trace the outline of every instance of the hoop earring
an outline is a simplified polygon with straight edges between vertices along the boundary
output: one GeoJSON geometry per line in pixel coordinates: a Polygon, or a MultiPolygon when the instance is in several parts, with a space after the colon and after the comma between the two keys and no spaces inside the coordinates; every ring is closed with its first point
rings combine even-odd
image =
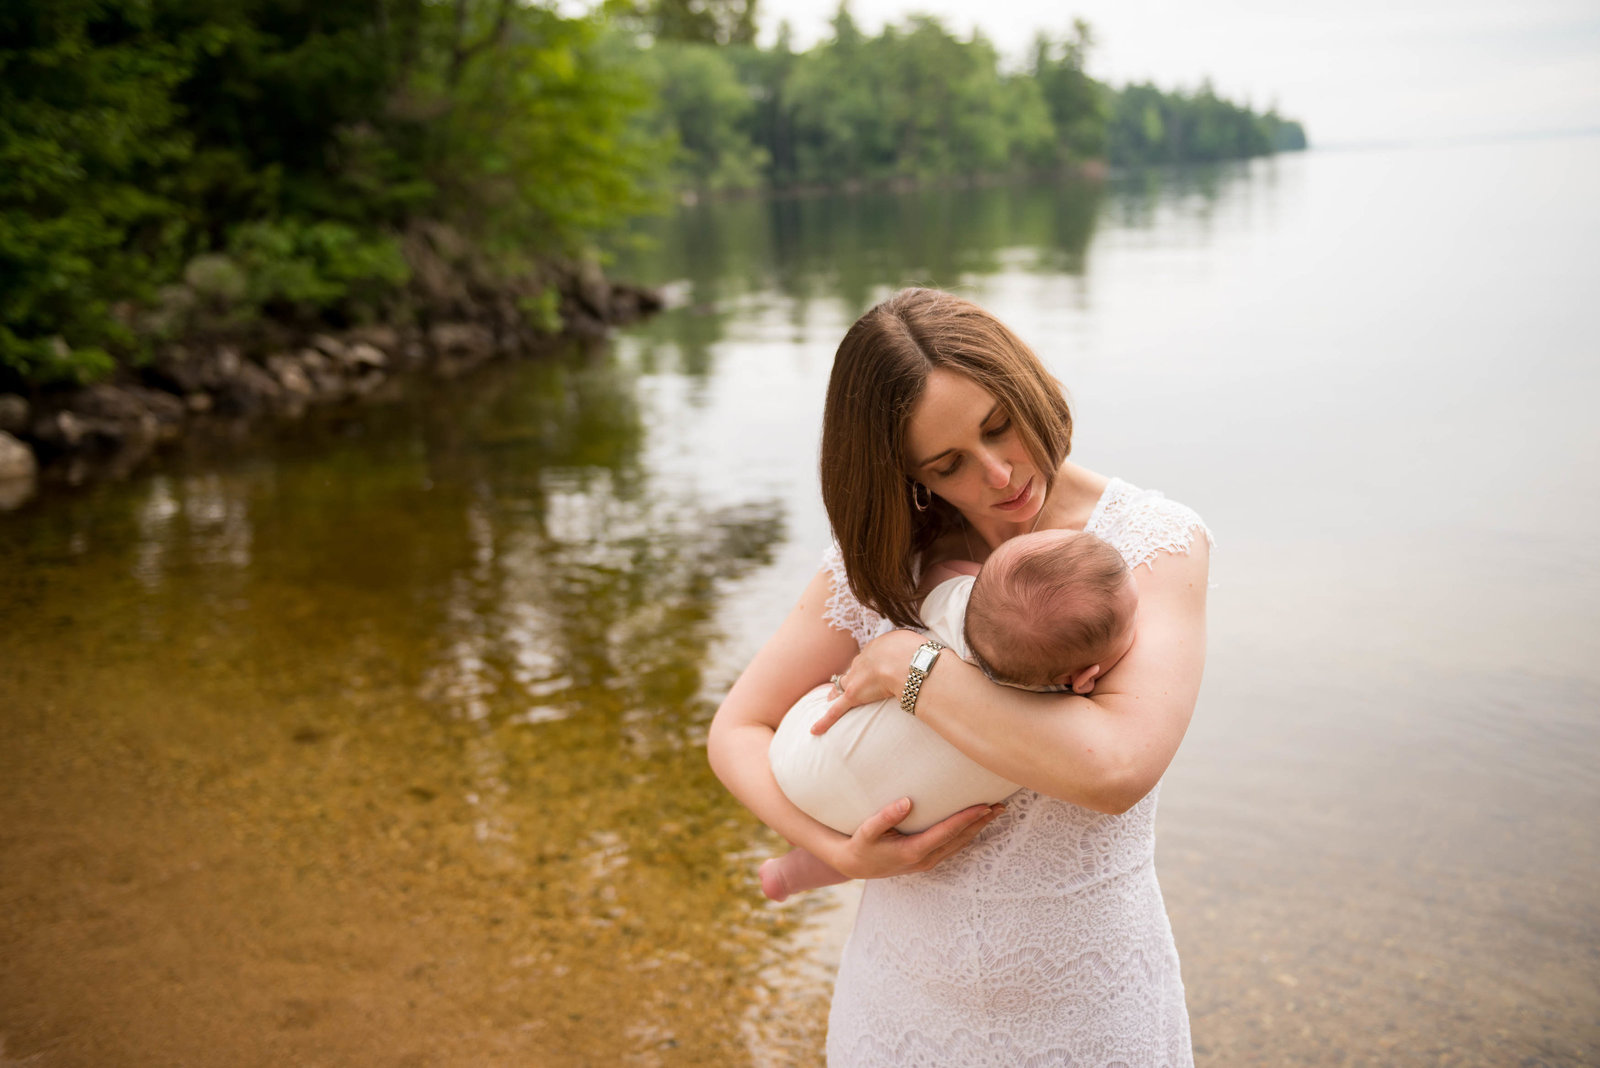
{"type": "Polygon", "coordinates": [[[932,500],[931,490],[922,483],[914,481],[912,487],[912,498],[915,509],[919,512],[925,512],[931,506],[932,500]]]}

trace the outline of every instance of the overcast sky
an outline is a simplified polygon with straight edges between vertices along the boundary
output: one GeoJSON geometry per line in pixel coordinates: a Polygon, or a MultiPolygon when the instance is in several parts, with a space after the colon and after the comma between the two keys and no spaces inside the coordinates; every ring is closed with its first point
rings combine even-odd
{"type": "MultiPolygon", "coordinates": [[[[1015,63],[1021,62],[1037,29],[1065,35],[1075,16],[1089,21],[1099,43],[1090,60],[1090,73],[1115,84],[1138,80],[1192,88],[1208,75],[1219,92],[1263,107],[1276,100],[1281,113],[1304,121],[1314,144],[1326,146],[1600,129],[1600,0],[1188,0],[1082,0],[1069,4],[1044,0],[851,0],[852,15],[869,34],[912,13],[934,14],[963,36],[977,26],[1015,63]]],[[[759,0],[764,44],[773,41],[780,18],[791,22],[797,49],[829,36],[836,0],[759,0]]]]}

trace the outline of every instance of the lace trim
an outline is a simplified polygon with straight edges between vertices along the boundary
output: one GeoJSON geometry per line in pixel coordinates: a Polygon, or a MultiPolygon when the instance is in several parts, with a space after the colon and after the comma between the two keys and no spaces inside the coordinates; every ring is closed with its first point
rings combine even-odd
{"type": "Polygon", "coordinates": [[[1215,539],[1198,514],[1188,507],[1168,499],[1159,491],[1141,489],[1118,478],[1111,478],[1085,527],[1086,531],[1096,534],[1120,550],[1132,570],[1144,564],[1153,570],[1155,556],[1161,552],[1188,554],[1197,530],[1204,536],[1208,545],[1215,548],[1215,539]]]}
{"type": "Polygon", "coordinates": [[[840,549],[837,543],[832,543],[823,555],[822,566],[829,571],[833,589],[824,605],[824,620],[834,628],[849,633],[859,645],[864,645],[876,635],[885,622],[885,618],[859,602],[850,589],[840,549]]]}

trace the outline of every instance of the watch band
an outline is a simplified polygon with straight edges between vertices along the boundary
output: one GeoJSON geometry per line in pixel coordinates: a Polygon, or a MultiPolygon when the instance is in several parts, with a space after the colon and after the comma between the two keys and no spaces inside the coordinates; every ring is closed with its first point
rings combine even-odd
{"type": "Polygon", "coordinates": [[[916,716],[916,704],[922,686],[937,661],[939,653],[946,647],[936,640],[930,639],[917,649],[913,655],[911,664],[901,698],[901,708],[909,714],[916,716]],[[919,668],[916,663],[926,649],[933,655],[928,659],[926,668],[919,668]]]}

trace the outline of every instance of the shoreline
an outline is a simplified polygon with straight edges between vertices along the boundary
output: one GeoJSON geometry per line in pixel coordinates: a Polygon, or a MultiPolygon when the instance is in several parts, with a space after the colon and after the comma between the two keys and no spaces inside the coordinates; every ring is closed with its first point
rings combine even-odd
{"type": "Polygon", "coordinates": [[[607,279],[592,262],[563,265],[555,280],[560,328],[552,332],[531,321],[510,294],[423,323],[357,326],[342,330],[288,331],[271,322],[247,337],[199,337],[164,345],[147,365],[121,367],[106,381],[84,386],[37,389],[30,396],[0,392],[0,513],[22,508],[45,484],[72,486],[129,476],[165,445],[226,423],[248,426],[268,419],[295,420],[311,409],[361,405],[382,399],[403,378],[421,375],[441,380],[455,379],[495,360],[541,358],[576,340],[593,339],[661,310],[664,298],[657,290],[607,279]]]}

